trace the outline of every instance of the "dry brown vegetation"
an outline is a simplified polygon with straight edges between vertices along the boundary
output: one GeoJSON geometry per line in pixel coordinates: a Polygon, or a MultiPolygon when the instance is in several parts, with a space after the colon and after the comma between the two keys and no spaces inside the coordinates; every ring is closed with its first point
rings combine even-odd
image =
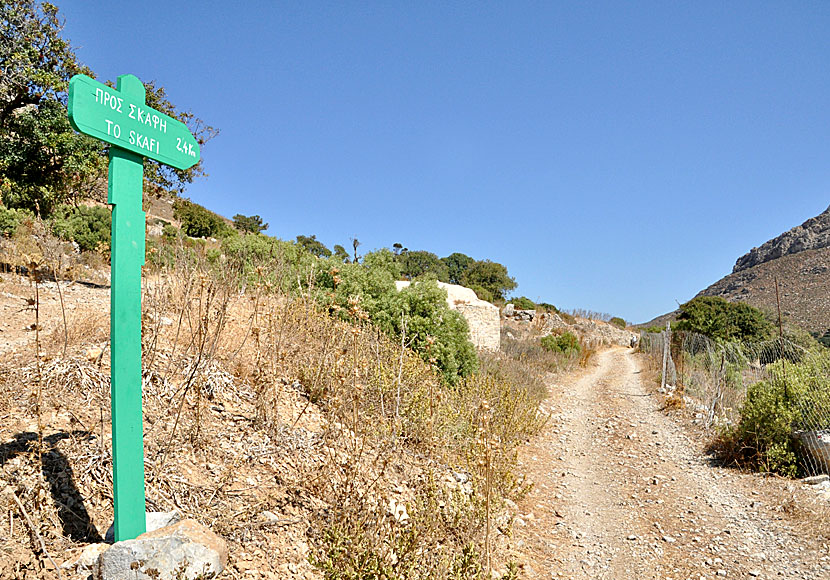
{"type": "MultiPolygon", "coordinates": [[[[510,356],[484,356],[481,371],[449,389],[434,368],[366,322],[358,300],[351,305],[351,322],[335,319],[320,310],[305,291],[286,295],[266,283],[250,285],[243,292],[232,268],[214,269],[201,253],[179,246],[171,267],[145,272],[143,335],[146,494],[149,511],[175,510],[204,522],[231,543],[231,563],[223,577],[432,578],[479,578],[491,567],[508,577],[515,573],[502,552],[510,532],[510,515],[503,512],[504,501],[527,491],[515,465],[516,449],[545,422],[537,407],[546,392],[541,376],[554,363],[529,365],[510,356]]],[[[81,546],[99,540],[112,521],[108,314],[100,305],[108,289],[74,287],[73,309],[52,307],[48,318],[43,301],[61,288],[38,277],[54,259],[43,257],[29,261],[29,279],[6,273],[0,286],[12,285],[14,301],[28,288],[20,316],[39,319],[39,330],[22,336],[20,346],[3,355],[0,377],[0,477],[3,483],[0,503],[0,578],[56,577],[52,564],[70,560],[81,546]]]]}

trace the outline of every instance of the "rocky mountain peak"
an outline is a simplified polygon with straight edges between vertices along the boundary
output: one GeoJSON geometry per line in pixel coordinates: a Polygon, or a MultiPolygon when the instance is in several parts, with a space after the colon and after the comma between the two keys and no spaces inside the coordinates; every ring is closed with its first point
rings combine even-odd
{"type": "Polygon", "coordinates": [[[789,254],[793,254],[808,250],[830,247],[830,206],[824,212],[810,219],[775,238],[768,241],[739,258],[733,268],[733,274],[760,264],[776,259],[789,254]]]}

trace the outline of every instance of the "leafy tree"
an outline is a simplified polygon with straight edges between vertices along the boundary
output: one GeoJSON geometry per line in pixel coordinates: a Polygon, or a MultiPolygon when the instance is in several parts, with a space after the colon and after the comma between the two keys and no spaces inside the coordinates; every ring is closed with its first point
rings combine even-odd
{"type": "Polygon", "coordinates": [[[0,3],[0,121],[0,196],[7,207],[23,208],[47,215],[53,207],[74,195],[88,189],[103,172],[106,165],[100,144],[90,137],[76,134],[71,128],[66,113],[65,102],[69,79],[75,74],[92,72],[79,63],[68,41],[61,37],[63,24],[54,5],[30,0],[11,0],[0,3]]]}
{"type": "Polygon", "coordinates": [[[175,201],[173,208],[174,218],[181,221],[181,230],[187,235],[191,237],[198,237],[203,238],[220,236],[228,228],[222,218],[216,214],[199,205],[186,200],[180,200],[175,201]]]}
{"type": "Polygon", "coordinates": [[[252,233],[256,234],[268,229],[269,224],[263,222],[262,218],[258,215],[248,216],[241,214],[237,214],[233,216],[234,227],[241,232],[248,233],[252,233]]]}
{"type": "Polygon", "coordinates": [[[296,240],[297,244],[304,248],[313,255],[318,257],[325,258],[330,257],[333,253],[324,244],[316,239],[316,235],[307,236],[301,235],[297,235],[296,240]]]}
{"type": "Polygon", "coordinates": [[[345,248],[342,245],[336,244],[333,247],[333,257],[342,262],[347,263],[349,262],[349,255],[345,248]]]}
{"type": "MultiPolygon", "coordinates": [[[[90,194],[106,169],[106,146],[97,140],[73,131],[66,115],[68,81],[76,74],[94,75],[92,71],[80,64],[68,40],[62,38],[63,23],[54,4],[33,0],[7,0],[0,3],[0,196],[6,206],[25,208],[47,216],[56,205],[90,194]]],[[[201,162],[187,170],[177,170],[147,158],[144,165],[145,186],[151,189],[164,189],[182,193],[187,183],[205,174],[201,162]]],[[[218,132],[190,112],[178,112],[168,99],[163,88],[145,82],[147,105],[184,122],[195,135],[201,146],[218,132]]]]}
{"type": "MultiPolygon", "coordinates": [[[[184,123],[195,137],[200,147],[219,134],[219,130],[209,125],[190,111],[180,111],[168,99],[164,87],[156,86],[155,81],[144,82],[147,106],[162,112],[184,123]]],[[[183,171],[147,158],[144,164],[144,173],[145,185],[151,189],[161,189],[175,192],[180,195],[185,191],[187,184],[192,183],[195,179],[207,176],[201,159],[196,165],[183,171]]]]}
{"type": "Polygon", "coordinates": [[[106,158],[102,155],[100,145],[96,140],[74,132],[69,124],[64,105],[51,98],[46,98],[36,105],[28,105],[13,112],[0,132],[0,194],[5,205],[28,210],[38,214],[49,215],[53,208],[86,190],[106,169],[106,158]]]}
{"type": "Polygon", "coordinates": [[[504,300],[505,293],[516,288],[517,284],[514,278],[510,277],[506,267],[499,263],[488,260],[477,261],[468,267],[463,276],[462,280],[462,284],[471,288],[479,287],[485,290],[496,300],[504,300]]]}
{"type": "Polygon", "coordinates": [[[609,321],[609,323],[621,329],[625,329],[627,325],[626,321],[623,318],[619,317],[612,317],[609,321]]]}
{"type": "Polygon", "coordinates": [[[50,3],[31,0],[5,0],[0,5],[0,86],[0,124],[5,130],[5,124],[15,111],[27,105],[38,105],[45,99],[60,100],[65,97],[69,79],[76,74],[90,74],[89,70],[78,62],[70,43],[61,37],[63,23],[59,17],[57,7],[50,3]]]}
{"type": "Polygon", "coordinates": [[[401,271],[403,276],[410,280],[428,273],[432,273],[440,280],[445,282],[449,280],[448,270],[445,264],[435,254],[425,251],[407,251],[399,254],[397,259],[401,267],[401,271]]]}
{"type": "Polygon", "coordinates": [[[447,282],[454,284],[463,284],[464,276],[466,272],[475,262],[473,258],[462,253],[456,252],[440,259],[446,265],[448,273],[447,282]]]}
{"type": "Polygon", "coordinates": [[[681,313],[676,324],[677,329],[690,331],[706,335],[710,338],[731,341],[754,341],[765,340],[771,337],[773,333],[773,327],[760,310],[742,302],[734,303],[729,302],[721,297],[713,296],[698,296],[680,306],[681,313]]]}

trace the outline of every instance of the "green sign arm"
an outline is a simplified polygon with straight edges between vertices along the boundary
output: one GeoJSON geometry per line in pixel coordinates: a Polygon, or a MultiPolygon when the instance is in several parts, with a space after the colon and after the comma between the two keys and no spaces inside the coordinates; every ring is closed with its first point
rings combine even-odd
{"type": "MultiPolygon", "coordinates": [[[[145,256],[145,214],[142,210],[143,157],[118,147],[111,147],[109,157],[108,202],[113,205],[112,222],[111,284],[111,397],[113,442],[114,530],[116,541],[134,538],[145,532],[145,502],[142,403],[141,320],[141,270],[145,256]]],[[[144,102],[145,90],[140,80],[131,74],[118,77],[118,92],[136,101],[144,102]]]]}
{"type": "Polygon", "coordinates": [[[137,154],[180,169],[186,169],[196,164],[200,158],[200,149],[197,141],[185,124],[174,118],[146,106],[143,85],[141,98],[116,90],[85,75],[77,75],[70,79],[68,102],[68,112],[71,125],[78,131],[137,154]]]}

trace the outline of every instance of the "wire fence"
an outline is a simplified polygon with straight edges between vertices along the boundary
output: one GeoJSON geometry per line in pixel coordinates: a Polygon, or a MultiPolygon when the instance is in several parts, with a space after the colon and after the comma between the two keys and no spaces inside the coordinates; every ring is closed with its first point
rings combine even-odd
{"type": "Polygon", "coordinates": [[[641,332],[640,349],[661,372],[661,392],[680,400],[694,413],[695,422],[710,430],[738,425],[741,421],[748,390],[761,381],[781,386],[781,398],[787,402],[792,414],[790,437],[798,441],[799,461],[805,472],[811,474],[830,473],[830,350],[823,348],[809,349],[783,338],[759,342],[720,342],[696,333],[668,330],[658,333],[641,332]]]}

